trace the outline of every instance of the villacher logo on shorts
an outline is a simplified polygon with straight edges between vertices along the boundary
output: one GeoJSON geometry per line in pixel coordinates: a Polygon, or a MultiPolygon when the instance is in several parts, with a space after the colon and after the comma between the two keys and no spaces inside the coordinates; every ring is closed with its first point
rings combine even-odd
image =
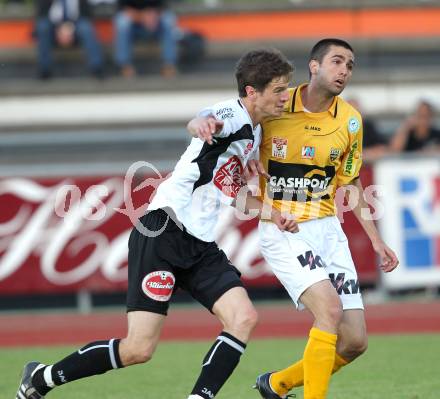
{"type": "Polygon", "coordinates": [[[175,283],[175,277],[171,272],[167,271],[158,271],[147,274],[142,281],[142,289],[143,293],[152,299],[158,301],[165,302],[169,300],[173,292],[174,287],[175,283]]]}

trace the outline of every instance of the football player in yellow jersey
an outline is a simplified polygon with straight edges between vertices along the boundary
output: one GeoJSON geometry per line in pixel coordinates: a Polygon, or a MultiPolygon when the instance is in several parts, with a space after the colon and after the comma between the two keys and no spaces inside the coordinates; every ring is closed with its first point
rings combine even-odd
{"type": "Polygon", "coordinates": [[[337,187],[352,185],[358,190],[359,200],[353,211],[370,239],[384,272],[391,272],[398,264],[397,256],[381,239],[373,221],[362,217],[361,210],[368,210],[359,176],[362,159],[362,125],[360,113],[339,97],[351,77],[354,64],[353,50],[347,42],[337,39],[323,39],[313,47],[309,61],[310,81],[291,90],[290,98],[281,117],[269,119],[263,125],[264,132],[260,150],[260,163],[251,164],[251,170],[260,172],[260,187],[264,201],[295,218],[299,226],[299,233],[281,232],[269,221],[260,220],[259,230],[262,253],[277,277],[282,283],[298,308],[307,308],[314,315],[314,321],[302,359],[281,371],[259,375],[255,386],[264,399],[284,399],[292,388],[304,385],[304,399],[325,399],[331,375],[363,353],[368,346],[363,307],[356,270],[351,257],[347,239],[336,216],[335,195],[337,187]]]}

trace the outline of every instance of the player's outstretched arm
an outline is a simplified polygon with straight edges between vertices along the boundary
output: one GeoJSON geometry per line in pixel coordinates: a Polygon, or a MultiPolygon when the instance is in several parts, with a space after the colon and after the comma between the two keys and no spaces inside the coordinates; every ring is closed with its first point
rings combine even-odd
{"type": "Polygon", "coordinates": [[[364,193],[361,181],[358,177],[353,183],[358,190],[359,195],[359,199],[353,208],[353,212],[371,241],[373,248],[379,257],[380,263],[380,268],[385,272],[390,272],[398,266],[399,261],[394,251],[387,246],[382,239],[373,221],[373,220],[363,218],[362,215],[361,210],[370,208],[364,198],[364,193]]]}
{"type": "Polygon", "coordinates": [[[187,125],[187,129],[193,137],[197,137],[203,141],[207,142],[209,145],[213,144],[213,135],[220,133],[223,128],[224,123],[220,120],[216,119],[212,114],[208,116],[204,116],[198,117],[193,118],[187,125]]]}

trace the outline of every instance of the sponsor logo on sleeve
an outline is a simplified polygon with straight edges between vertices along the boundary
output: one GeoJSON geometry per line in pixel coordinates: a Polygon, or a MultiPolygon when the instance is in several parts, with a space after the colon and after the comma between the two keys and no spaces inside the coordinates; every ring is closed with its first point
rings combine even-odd
{"type": "Polygon", "coordinates": [[[168,301],[171,297],[174,288],[175,282],[175,277],[171,272],[167,271],[158,271],[147,274],[142,281],[142,285],[141,285],[143,293],[152,299],[157,301],[164,302],[168,301]]]}
{"type": "Polygon", "coordinates": [[[356,160],[360,158],[360,155],[358,149],[358,142],[357,140],[352,143],[352,145],[350,151],[344,165],[344,169],[343,174],[346,176],[353,176],[355,172],[356,168],[355,166],[356,160]]]}
{"type": "Polygon", "coordinates": [[[360,123],[358,119],[355,117],[351,117],[349,120],[348,125],[348,129],[350,133],[355,134],[359,131],[360,127],[360,123]]]}
{"type": "Polygon", "coordinates": [[[272,157],[282,159],[286,159],[287,155],[287,148],[288,140],[284,138],[280,138],[274,137],[272,140],[272,157]]]}

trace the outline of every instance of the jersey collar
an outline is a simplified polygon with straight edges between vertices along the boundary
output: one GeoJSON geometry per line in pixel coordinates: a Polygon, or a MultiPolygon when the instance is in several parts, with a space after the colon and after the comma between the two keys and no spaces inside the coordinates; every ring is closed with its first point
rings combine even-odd
{"type": "MultiPolygon", "coordinates": [[[[290,109],[289,111],[293,113],[298,112],[306,112],[301,97],[300,92],[303,87],[307,86],[307,82],[293,89],[293,93],[291,99],[290,109]]],[[[333,101],[328,110],[329,113],[335,118],[336,118],[338,111],[338,96],[335,96],[333,101]]]]}

